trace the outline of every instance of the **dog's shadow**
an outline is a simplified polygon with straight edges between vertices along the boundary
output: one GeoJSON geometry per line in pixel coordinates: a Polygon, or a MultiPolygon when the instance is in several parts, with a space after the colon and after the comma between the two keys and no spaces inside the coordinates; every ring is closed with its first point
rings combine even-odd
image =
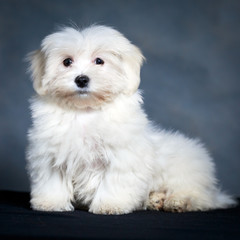
{"type": "Polygon", "coordinates": [[[22,208],[30,210],[30,194],[26,192],[22,192],[6,191],[0,191],[0,200],[1,206],[8,206],[22,208]]]}
{"type": "MultiPolygon", "coordinates": [[[[21,209],[25,211],[26,210],[32,211],[32,209],[30,206],[30,193],[26,192],[19,192],[3,190],[4,191],[0,191],[0,210],[9,209],[7,210],[11,209],[11,211],[17,211],[21,210],[21,209]]],[[[80,204],[81,203],[75,203],[74,206],[75,210],[79,210],[84,212],[88,212],[88,207],[80,204]]],[[[55,212],[58,213],[60,212],[55,212]]]]}

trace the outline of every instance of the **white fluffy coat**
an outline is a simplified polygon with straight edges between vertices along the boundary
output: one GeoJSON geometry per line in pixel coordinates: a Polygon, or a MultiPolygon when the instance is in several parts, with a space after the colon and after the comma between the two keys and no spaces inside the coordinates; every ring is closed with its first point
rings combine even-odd
{"type": "Polygon", "coordinates": [[[215,176],[213,161],[201,143],[197,140],[190,139],[177,132],[169,132],[156,128],[150,123],[142,109],[142,102],[141,93],[137,90],[140,80],[140,69],[143,57],[139,49],[132,44],[121,34],[112,28],[103,26],[92,26],[83,30],[66,28],[48,36],[43,40],[41,49],[30,55],[30,70],[32,74],[34,87],[38,94],[31,101],[33,124],[29,132],[29,146],[27,152],[28,169],[31,182],[31,205],[33,209],[48,211],[68,211],[80,206],[85,206],[92,212],[98,214],[124,214],[140,209],[147,209],[173,211],[194,211],[228,207],[235,203],[233,199],[219,190],[215,176]],[[90,80],[89,85],[83,94],[74,82],[74,78],[82,74],[89,76],[90,80]],[[69,56],[74,61],[70,67],[63,66],[62,61],[69,56]],[[104,64],[100,66],[94,63],[97,56],[104,60],[104,64]]]}

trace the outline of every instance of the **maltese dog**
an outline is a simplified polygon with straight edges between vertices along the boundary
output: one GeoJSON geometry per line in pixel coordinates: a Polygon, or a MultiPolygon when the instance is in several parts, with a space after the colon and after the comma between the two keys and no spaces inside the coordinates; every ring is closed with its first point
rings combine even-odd
{"type": "Polygon", "coordinates": [[[94,25],[82,30],[67,27],[43,39],[40,49],[29,54],[30,70],[36,95],[31,101],[31,107],[33,123],[28,135],[29,141],[27,152],[27,166],[31,183],[31,207],[36,210],[47,211],[71,211],[75,208],[86,207],[91,212],[97,214],[124,214],[143,209],[158,210],[177,212],[205,210],[220,208],[226,208],[236,203],[233,199],[218,188],[213,161],[204,147],[198,140],[190,139],[177,132],[168,132],[162,129],[156,129],[147,118],[142,106],[143,101],[138,87],[140,82],[140,69],[144,58],[140,50],[116,30],[110,27],[94,25]]]}

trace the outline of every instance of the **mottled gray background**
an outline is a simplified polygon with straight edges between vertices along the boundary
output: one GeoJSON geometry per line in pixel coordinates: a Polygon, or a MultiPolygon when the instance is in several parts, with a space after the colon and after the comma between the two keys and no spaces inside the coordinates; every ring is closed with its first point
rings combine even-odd
{"type": "Polygon", "coordinates": [[[31,123],[28,107],[28,100],[33,91],[29,77],[26,73],[27,64],[22,60],[27,53],[38,48],[42,38],[53,31],[58,25],[67,24],[73,21],[79,25],[84,26],[94,23],[110,25],[115,27],[126,35],[130,40],[141,48],[147,60],[142,69],[142,80],[141,87],[144,91],[145,105],[146,111],[152,120],[168,129],[177,129],[192,137],[199,137],[207,146],[215,160],[217,167],[217,173],[223,188],[236,195],[240,195],[240,124],[240,85],[239,81],[240,71],[240,1],[203,0],[147,1],[115,1],[101,0],[97,1],[51,0],[5,0],[0,2],[0,189],[29,190],[29,185],[25,169],[24,151],[27,144],[26,137],[27,129],[31,123]]]}

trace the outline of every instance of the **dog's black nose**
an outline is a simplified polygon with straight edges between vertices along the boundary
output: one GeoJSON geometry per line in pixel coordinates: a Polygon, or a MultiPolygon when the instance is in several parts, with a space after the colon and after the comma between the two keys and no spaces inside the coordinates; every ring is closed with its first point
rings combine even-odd
{"type": "Polygon", "coordinates": [[[76,85],[80,88],[84,88],[88,86],[89,80],[90,80],[88,76],[84,75],[80,75],[82,76],[77,76],[75,79],[75,81],[76,85]]]}

